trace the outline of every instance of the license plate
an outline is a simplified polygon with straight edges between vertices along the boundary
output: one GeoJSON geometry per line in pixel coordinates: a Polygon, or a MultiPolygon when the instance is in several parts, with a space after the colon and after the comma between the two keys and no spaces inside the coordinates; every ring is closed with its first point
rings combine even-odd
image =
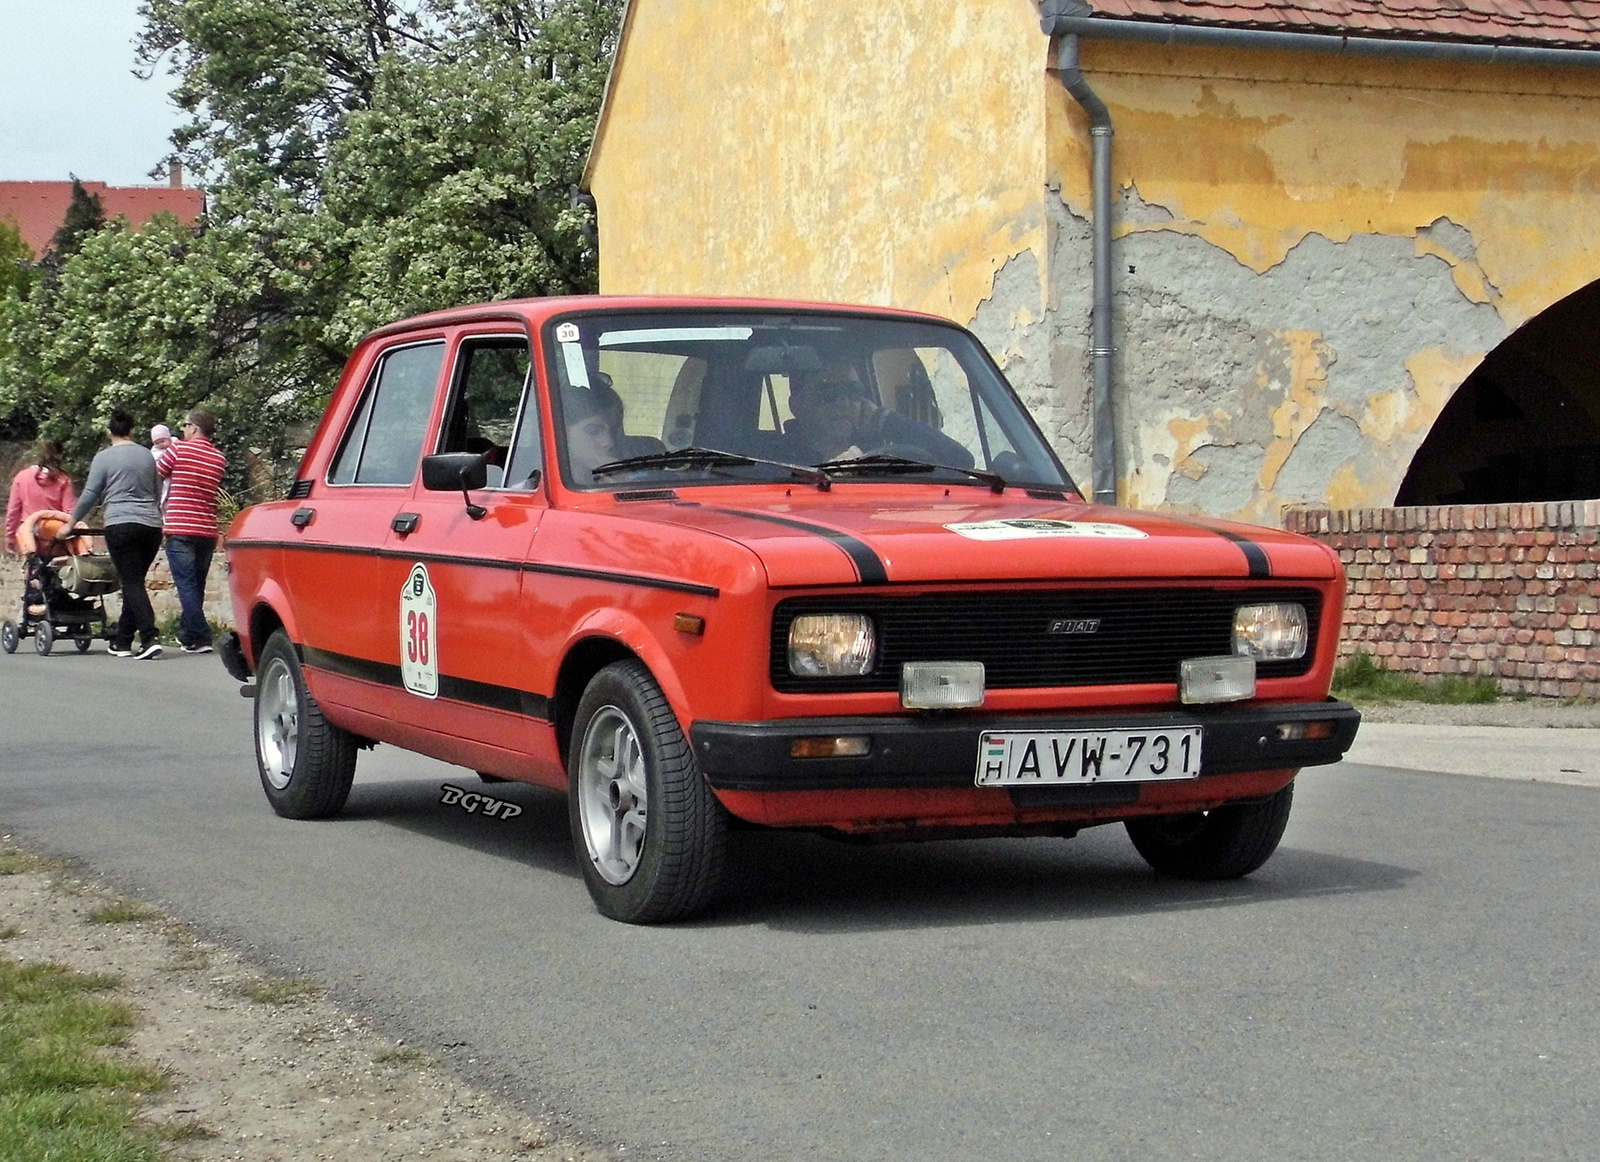
{"type": "Polygon", "coordinates": [[[976,777],[978,786],[1024,786],[1180,780],[1198,777],[1201,769],[1202,729],[1199,725],[1158,729],[1049,732],[998,732],[981,735],[976,777]]]}

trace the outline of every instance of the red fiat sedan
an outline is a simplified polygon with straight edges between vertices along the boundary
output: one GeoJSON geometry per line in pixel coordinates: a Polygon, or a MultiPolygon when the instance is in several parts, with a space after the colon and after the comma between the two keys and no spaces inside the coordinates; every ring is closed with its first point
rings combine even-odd
{"type": "Polygon", "coordinates": [[[355,350],[286,499],[243,511],[226,540],[237,629],[224,660],[253,689],[259,777],[272,808],[293,819],[335,815],[347,799],[360,747],[382,741],[478,771],[566,791],[577,858],[598,908],[621,921],[656,922],[692,915],[715,899],[730,821],[885,837],[1055,835],[1117,821],[1156,870],[1181,877],[1234,878],[1259,868],[1280,842],[1299,768],[1338,761],[1354,737],[1358,713],[1328,698],[1345,583],[1337,557],[1314,541],[1263,528],[1087,504],[991,358],[969,332],[942,319],[896,311],[787,302],[586,298],[499,303],[431,314],[379,329],[355,350]]]}

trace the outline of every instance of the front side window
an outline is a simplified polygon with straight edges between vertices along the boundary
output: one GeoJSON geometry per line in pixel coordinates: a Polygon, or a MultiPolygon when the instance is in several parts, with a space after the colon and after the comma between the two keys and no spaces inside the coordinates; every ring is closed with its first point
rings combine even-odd
{"type": "Polygon", "coordinates": [[[771,314],[687,311],[572,316],[549,325],[550,377],[560,417],[558,436],[566,482],[577,487],[614,488],[793,479],[786,467],[817,468],[838,479],[885,479],[946,484],[982,473],[1016,484],[1074,491],[1071,481],[993,362],[969,334],[953,326],[827,313],[771,314]]]}
{"type": "Polygon", "coordinates": [[[434,342],[395,349],[383,355],[347,431],[327,479],[334,484],[409,485],[415,478],[443,363],[444,343],[434,342]]]}
{"type": "Polygon", "coordinates": [[[471,452],[483,454],[488,462],[488,486],[526,488],[534,469],[538,468],[538,422],[530,407],[519,432],[518,419],[527,391],[530,363],[528,340],[521,337],[490,337],[465,340],[460,347],[450,402],[441,431],[438,452],[471,452]]]}

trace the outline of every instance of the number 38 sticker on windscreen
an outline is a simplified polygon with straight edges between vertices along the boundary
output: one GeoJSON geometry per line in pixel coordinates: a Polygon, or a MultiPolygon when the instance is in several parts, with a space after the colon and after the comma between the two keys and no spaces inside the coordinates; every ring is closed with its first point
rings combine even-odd
{"type": "Polygon", "coordinates": [[[406,690],[421,697],[436,698],[438,694],[437,634],[436,623],[437,604],[435,592],[425,566],[419,562],[413,568],[402,590],[400,605],[400,652],[402,681],[406,690]]]}

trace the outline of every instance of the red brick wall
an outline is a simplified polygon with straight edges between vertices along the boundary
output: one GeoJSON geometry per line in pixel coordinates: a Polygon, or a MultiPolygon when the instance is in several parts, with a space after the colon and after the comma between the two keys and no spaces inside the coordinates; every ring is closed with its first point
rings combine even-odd
{"type": "Polygon", "coordinates": [[[1425,675],[1489,676],[1506,692],[1555,697],[1600,697],[1600,500],[1555,503],[1344,510],[1287,510],[1283,527],[1319,539],[1339,553],[1350,580],[1340,646],[1341,657],[1369,652],[1383,668],[1425,675]]]}

